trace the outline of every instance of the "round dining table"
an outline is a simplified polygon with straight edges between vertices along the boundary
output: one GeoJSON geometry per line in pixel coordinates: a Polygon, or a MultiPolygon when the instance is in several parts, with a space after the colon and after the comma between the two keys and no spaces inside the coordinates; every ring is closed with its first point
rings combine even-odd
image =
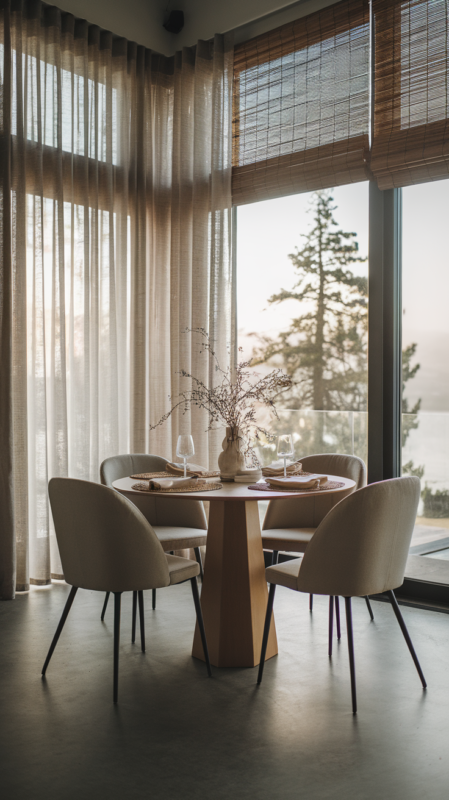
{"type": "MultiPolygon", "coordinates": [[[[268,594],[258,508],[258,501],[279,500],[291,500],[318,494],[318,491],[258,491],[249,489],[247,485],[233,482],[223,483],[221,490],[171,493],[154,491],[148,492],[133,489],[136,479],[128,477],[114,481],[113,487],[127,497],[145,514],[146,505],[151,497],[168,497],[172,503],[178,499],[210,501],[207,548],[201,597],[201,603],[211,663],[217,667],[253,667],[259,663],[268,594]]],[[[355,482],[349,479],[328,475],[329,481],[342,483],[339,488],[319,490],[319,494],[349,493],[355,488],[355,482]]],[[[268,643],[266,657],[271,658],[278,653],[275,624],[273,616],[268,643]]],[[[204,660],[198,625],[196,625],[192,653],[194,657],[204,660]]]]}

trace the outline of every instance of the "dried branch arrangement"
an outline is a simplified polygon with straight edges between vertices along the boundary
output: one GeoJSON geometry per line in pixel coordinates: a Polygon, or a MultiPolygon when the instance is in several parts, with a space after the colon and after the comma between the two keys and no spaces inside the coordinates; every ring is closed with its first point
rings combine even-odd
{"type": "Polygon", "coordinates": [[[275,438],[269,431],[257,424],[256,407],[258,403],[267,406],[277,419],[275,400],[280,393],[292,388],[292,379],[280,369],[275,369],[265,376],[250,371],[252,360],[240,361],[232,373],[231,368],[223,369],[220,365],[207,331],[201,327],[187,331],[201,336],[200,353],[207,353],[212,360],[219,383],[213,387],[206,386],[204,382],[184,370],[179,371],[180,376],[191,380],[193,388],[181,392],[177,397],[168,399],[174,403],[171,408],[150,430],[154,429],[165,422],[178,408],[182,407],[184,414],[193,407],[203,408],[209,416],[208,431],[224,426],[230,428],[232,440],[243,439],[244,446],[243,451],[253,464],[257,464],[257,459],[251,444],[252,439],[258,441],[261,435],[271,441],[275,438]]]}

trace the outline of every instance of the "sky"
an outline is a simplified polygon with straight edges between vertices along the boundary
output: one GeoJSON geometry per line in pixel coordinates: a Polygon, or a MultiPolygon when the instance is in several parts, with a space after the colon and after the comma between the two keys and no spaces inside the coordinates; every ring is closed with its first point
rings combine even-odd
{"type": "Polygon", "coordinates": [[[403,277],[403,344],[417,343],[417,360],[421,367],[407,392],[411,402],[421,397],[423,410],[437,412],[449,412],[449,315],[448,311],[449,293],[449,179],[403,189],[402,273],[403,277]]]}
{"type": "MultiPolygon", "coordinates": [[[[268,307],[267,299],[282,288],[290,289],[294,281],[294,270],[288,255],[302,246],[301,234],[307,232],[312,223],[312,216],[309,212],[311,194],[301,194],[238,207],[237,228],[237,260],[238,326],[241,336],[253,331],[274,333],[286,327],[286,322],[297,309],[296,301],[288,301],[278,306],[268,307]]],[[[335,213],[336,220],[343,229],[357,232],[360,252],[366,256],[368,251],[368,183],[361,183],[335,189],[333,196],[338,209],[335,213]]],[[[361,269],[366,274],[368,265],[364,264],[361,269]]]]}
{"type": "MultiPolygon", "coordinates": [[[[404,188],[403,193],[403,234],[402,238],[403,300],[403,344],[418,343],[416,357],[421,366],[415,379],[409,383],[407,394],[412,404],[421,397],[423,411],[449,412],[449,315],[448,311],[449,291],[449,180],[404,188]]],[[[301,245],[301,234],[309,230],[312,220],[307,212],[311,195],[301,194],[239,207],[237,225],[237,291],[239,339],[247,355],[251,355],[252,341],[247,335],[253,331],[272,334],[286,328],[297,304],[293,300],[269,308],[267,299],[282,288],[290,289],[294,281],[293,267],[287,255],[301,245]]],[[[368,255],[368,182],[335,188],[332,193],[337,207],[334,215],[341,229],[357,232],[360,254],[368,255]]],[[[363,263],[357,271],[367,274],[368,265],[363,263]]]]}

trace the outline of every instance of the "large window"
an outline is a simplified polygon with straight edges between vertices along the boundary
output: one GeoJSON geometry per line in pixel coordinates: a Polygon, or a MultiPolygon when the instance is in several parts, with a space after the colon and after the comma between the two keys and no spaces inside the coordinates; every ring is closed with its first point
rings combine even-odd
{"type": "MultiPolygon", "coordinates": [[[[286,370],[294,380],[294,391],[278,399],[279,420],[265,420],[272,433],[292,432],[298,457],[317,452],[336,452],[353,453],[367,460],[367,321],[368,183],[359,183],[329,191],[301,194],[243,206],[238,209],[238,318],[239,344],[245,357],[253,357],[253,369],[263,372],[278,366],[286,370]]],[[[260,458],[265,464],[275,456],[274,446],[267,443],[259,451],[260,458]]]]}
{"type": "Polygon", "coordinates": [[[421,501],[411,549],[414,554],[449,560],[449,363],[447,355],[449,343],[449,317],[447,309],[447,299],[449,295],[449,233],[447,225],[447,210],[449,203],[449,180],[408,187],[403,190],[403,266],[403,363],[402,472],[420,475],[422,487],[421,501]]]}

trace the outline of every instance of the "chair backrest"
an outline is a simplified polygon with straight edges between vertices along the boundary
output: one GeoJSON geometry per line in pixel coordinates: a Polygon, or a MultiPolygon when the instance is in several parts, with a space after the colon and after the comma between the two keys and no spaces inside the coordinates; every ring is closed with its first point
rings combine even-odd
{"type": "MultiPolygon", "coordinates": [[[[203,530],[207,530],[207,522],[202,501],[173,499],[167,498],[152,498],[146,495],[140,509],[151,525],[194,528],[203,530]]],[[[138,473],[165,471],[167,459],[152,454],[124,454],[111,457],[103,461],[100,467],[100,477],[103,484],[112,488],[113,481],[138,473]]]]}
{"type": "Polygon", "coordinates": [[[361,488],[366,485],[366,467],[362,459],[351,455],[329,454],[318,454],[305,457],[301,459],[304,471],[335,475],[354,480],[356,484],[355,489],[350,489],[346,492],[329,495],[319,495],[295,499],[281,500],[270,500],[263,526],[264,530],[301,527],[312,528],[317,527],[334,505],[357,489],[361,488]]]}
{"type": "Polygon", "coordinates": [[[135,474],[147,472],[165,471],[167,460],[159,456],[148,454],[124,454],[107,458],[102,463],[100,467],[100,473],[101,483],[112,488],[112,485],[115,480],[135,474]]]}
{"type": "Polygon", "coordinates": [[[114,490],[96,483],[68,478],[52,478],[49,483],[49,495],[59,550],[65,579],[69,584],[85,589],[116,592],[157,588],[169,585],[169,572],[166,558],[161,545],[151,526],[134,504],[114,490]]]}
{"type": "Polygon", "coordinates": [[[402,584],[420,496],[420,480],[416,477],[403,477],[371,484],[345,498],[333,508],[319,526],[305,552],[298,578],[298,590],[310,593],[347,596],[362,596],[375,594],[394,589],[402,584]]]}

